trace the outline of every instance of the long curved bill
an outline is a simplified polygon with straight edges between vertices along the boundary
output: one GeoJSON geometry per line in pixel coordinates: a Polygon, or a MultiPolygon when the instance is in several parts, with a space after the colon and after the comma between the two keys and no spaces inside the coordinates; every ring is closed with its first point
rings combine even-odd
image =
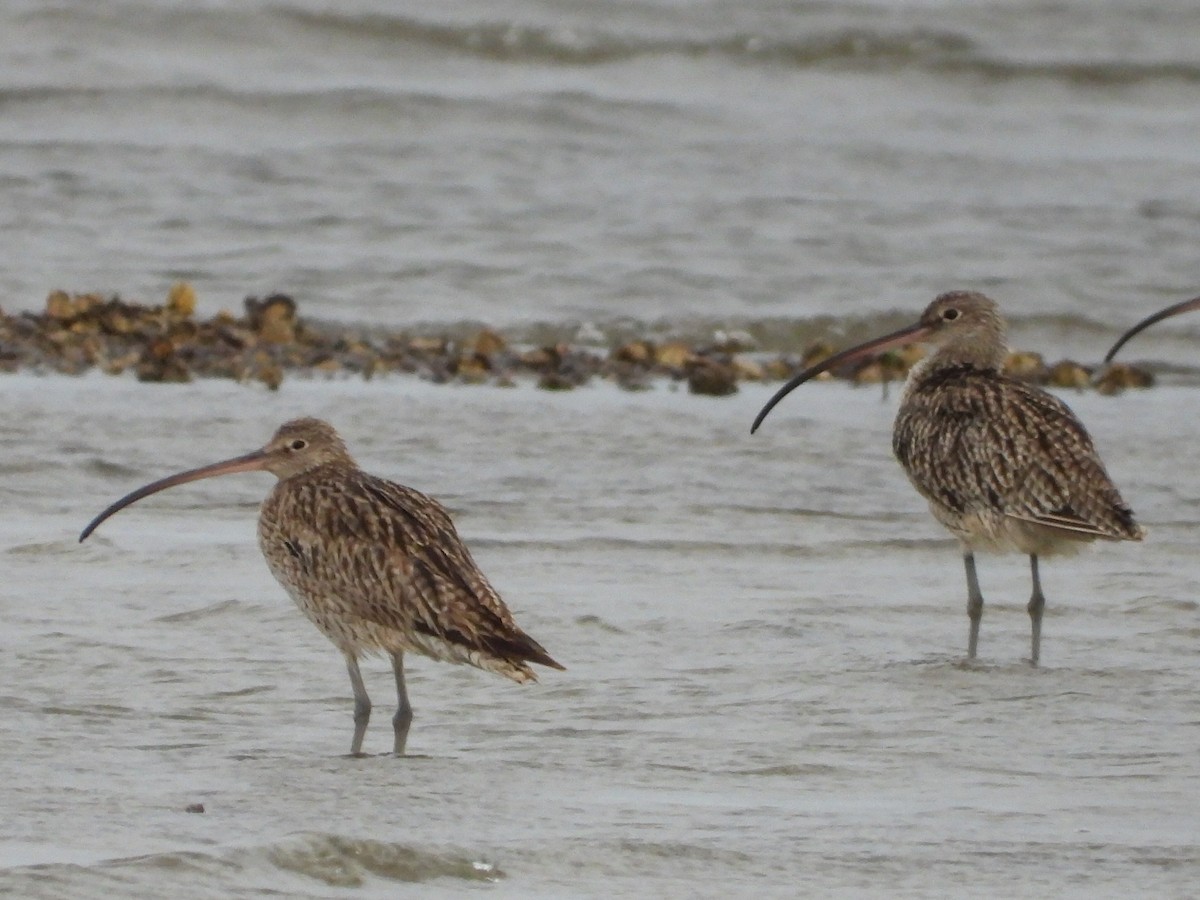
{"type": "Polygon", "coordinates": [[[796,376],[779,389],[760,411],[752,424],[751,433],[755,433],[772,409],[791,391],[816,376],[828,370],[886,350],[896,346],[908,344],[921,340],[932,329],[928,326],[920,322],[878,338],[873,339],[838,353],[818,363],[796,376]]]}
{"type": "Polygon", "coordinates": [[[258,450],[238,457],[172,475],[143,486],[114,502],[93,519],[81,532],[78,542],[83,542],[100,524],[119,511],[145,497],[174,486],[206,478],[241,472],[264,470],[267,457],[265,450],[258,450]]]}
{"type": "Polygon", "coordinates": [[[1167,307],[1139,322],[1121,336],[1104,357],[1104,363],[1109,363],[1123,346],[1137,334],[1154,324],[1172,316],[1200,308],[1200,296],[1167,307]]]}

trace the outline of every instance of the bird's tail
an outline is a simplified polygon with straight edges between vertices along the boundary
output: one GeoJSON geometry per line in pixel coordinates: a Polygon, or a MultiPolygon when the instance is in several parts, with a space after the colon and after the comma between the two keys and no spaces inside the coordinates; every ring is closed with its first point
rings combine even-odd
{"type": "Polygon", "coordinates": [[[511,634],[494,640],[489,648],[495,654],[494,661],[499,667],[493,670],[521,683],[537,681],[537,675],[529,668],[528,663],[533,663],[559,670],[565,670],[565,667],[552,658],[542,645],[520,629],[514,628],[511,634]],[[501,667],[505,667],[509,671],[503,671],[501,667]]]}

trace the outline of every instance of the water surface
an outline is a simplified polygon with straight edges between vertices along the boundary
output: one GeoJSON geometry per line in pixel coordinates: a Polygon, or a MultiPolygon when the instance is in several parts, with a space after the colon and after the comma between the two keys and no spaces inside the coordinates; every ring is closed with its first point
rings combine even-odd
{"type": "Polygon", "coordinates": [[[531,389],[447,388],[407,380],[291,382],[277,395],[217,382],[157,388],[99,376],[77,379],[6,378],[15,423],[6,432],[2,681],[0,886],[21,896],[256,896],[269,891],[320,897],[345,884],[362,896],[393,896],[405,884],[452,896],[473,885],[506,896],[882,896],[1187,895],[1197,876],[1195,641],[1197,637],[1196,494],[1182,474],[1196,467],[1196,441],[1171,421],[1195,402],[1194,389],[1169,387],[1115,398],[1070,395],[1151,536],[1143,545],[1110,545],[1042,567],[1048,602],[1041,669],[1028,667],[1027,568],[1021,557],[981,558],[986,605],[979,666],[961,665],[967,627],[961,561],[887,452],[894,398],[834,383],[806,386],[751,439],[746,428],[766,389],[714,401],[664,389],[632,394],[601,386],[553,396],[531,389]],[[141,502],[77,545],[78,528],[113,498],[150,478],[257,446],[280,420],[302,412],[333,419],[367,469],[421,487],[442,499],[522,624],[569,668],[525,689],[473,670],[413,659],[408,670],[415,717],[408,760],[390,758],[390,674],[381,660],[364,666],[377,709],[363,759],[347,758],[352,700],[340,657],[271,580],[254,544],[254,513],[271,480],[254,474],[196,483],[141,502]]]}
{"type": "MultiPolygon", "coordinates": [[[[961,665],[967,629],[961,559],[891,460],[888,435],[898,393],[815,383],[796,393],[753,439],[747,429],[769,388],[714,401],[662,385],[638,394],[599,384],[571,393],[433,386],[414,379],[287,381],[278,394],[221,382],[149,387],[125,379],[5,377],[0,536],[0,890],[20,897],[633,896],[677,897],[1192,896],[1200,879],[1197,684],[1197,319],[1179,319],[1139,337],[1126,354],[1189,367],[1164,388],[1112,398],[1069,395],[1150,537],[1044,564],[1048,604],[1041,669],[1028,667],[1027,562],[1017,557],[981,559],[986,607],[978,666],[961,665]],[[523,625],[569,668],[525,689],[472,670],[412,660],[413,759],[390,759],[390,675],[382,661],[365,666],[377,710],[364,759],[350,759],[351,695],[339,655],[291,606],[258,557],[253,524],[268,476],[203,481],[139,503],[78,546],[78,529],[111,500],[149,479],[257,447],[286,417],[329,417],[368,469],[439,496],[523,625]]],[[[96,290],[154,303],[180,278],[197,286],[203,316],[275,290],[295,295],[305,316],[394,327],[487,322],[534,341],[548,327],[590,340],[628,331],[697,335],[745,327],[769,350],[797,350],[818,334],[845,341],[900,324],[942,289],[982,288],[1001,301],[1019,346],[1094,362],[1124,327],[1161,305],[1197,294],[1200,8],[1189,2],[734,2],[519,0],[453,4],[109,0],[86,4],[19,1],[0,8],[0,307],[39,309],[49,289],[96,290]]]]}

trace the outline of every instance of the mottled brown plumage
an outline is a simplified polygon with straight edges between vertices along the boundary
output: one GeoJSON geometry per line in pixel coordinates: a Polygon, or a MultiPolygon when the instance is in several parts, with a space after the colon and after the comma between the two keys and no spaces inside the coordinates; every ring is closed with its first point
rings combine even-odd
{"type": "Polygon", "coordinates": [[[115,502],[88,525],[80,537],[81,542],[106,518],[144,496],[184,482],[240,471],[267,470],[279,479],[261,508],[258,531],[260,547],[272,573],[304,613],[344,653],[356,699],[356,727],[351,752],[359,754],[371,708],[356,661],[362,654],[387,653],[392,659],[400,703],[394,721],[396,754],[403,753],[412,715],[404,683],[403,652],[412,651],[444,661],[466,663],[524,683],[537,680],[528,662],[561,669],[542,646],[517,626],[507,607],[476,565],[444,508],[437,501],[415,490],[360,471],[332,426],[310,417],[285,423],[262,450],[156,481],[115,502]]]}
{"type": "Polygon", "coordinates": [[[1071,551],[1091,540],[1141,540],[1144,532],[1110,480],[1086,430],[1064,403],[1046,392],[1005,376],[1001,371],[1006,356],[1005,327],[994,302],[980,293],[960,291],[941,295],[932,302],[915,325],[844,351],[797,376],[770,400],[754,423],[755,430],[781,397],[820,372],[900,344],[924,340],[936,349],[910,371],[895,423],[892,448],[914,486],[929,503],[933,515],[962,542],[968,582],[969,657],[975,657],[983,600],[975,573],[974,550],[1020,551],[1030,556],[1034,590],[1028,607],[1032,623],[1032,662],[1039,662],[1040,630],[1044,603],[1038,570],[1038,556],[1071,551]]]}

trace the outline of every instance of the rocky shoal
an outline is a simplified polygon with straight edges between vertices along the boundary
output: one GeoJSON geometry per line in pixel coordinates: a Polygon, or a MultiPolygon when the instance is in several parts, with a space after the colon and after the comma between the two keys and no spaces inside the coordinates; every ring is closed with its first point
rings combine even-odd
{"type": "MultiPolygon", "coordinates": [[[[358,328],[304,320],[291,297],[280,294],[245,300],[242,315],[223,311],[208,319],[195,318],[196,296],[190,284],[175,284],[162,305],[144,305],[95,294],[50,293],[43,312],[0,313],[0,371],[52,372],[75,375],[97,369],[117,376],[132,371],[141,382],[185,382],[198,378],[227,378],[277,389],[288,374],[308,377],[350,375],[368,378],[390,374],[409,374],[436,382],[512,385],[528,378],[545,390],[568,390],[602,378],[630,390],[646,389],[656,378],[685,383],[691,393],[718,396],[736,393],[740,382],[784,381],[834,352],[826,342],[815,342],[802,353],[770,355],[757,351],[750,341],[727,336],[704,344],[677,340],[634,339],[606,348],[565,343],[519,347],[489,327],[458,337],[358,328]]],[[[1153,375],[1141,368],[1116,364],[1098,371],[1067,359],[1051,364],[1035,353],[1013,352],[1005,368],[1010,375],[1035,384],[1082,389],[1092,387],[1106,393],[1153,384],[1153,375]]],[[[861,384],[898,382],[923,354],[921,347],[910,346],[825,375],[861,384]]]]}

